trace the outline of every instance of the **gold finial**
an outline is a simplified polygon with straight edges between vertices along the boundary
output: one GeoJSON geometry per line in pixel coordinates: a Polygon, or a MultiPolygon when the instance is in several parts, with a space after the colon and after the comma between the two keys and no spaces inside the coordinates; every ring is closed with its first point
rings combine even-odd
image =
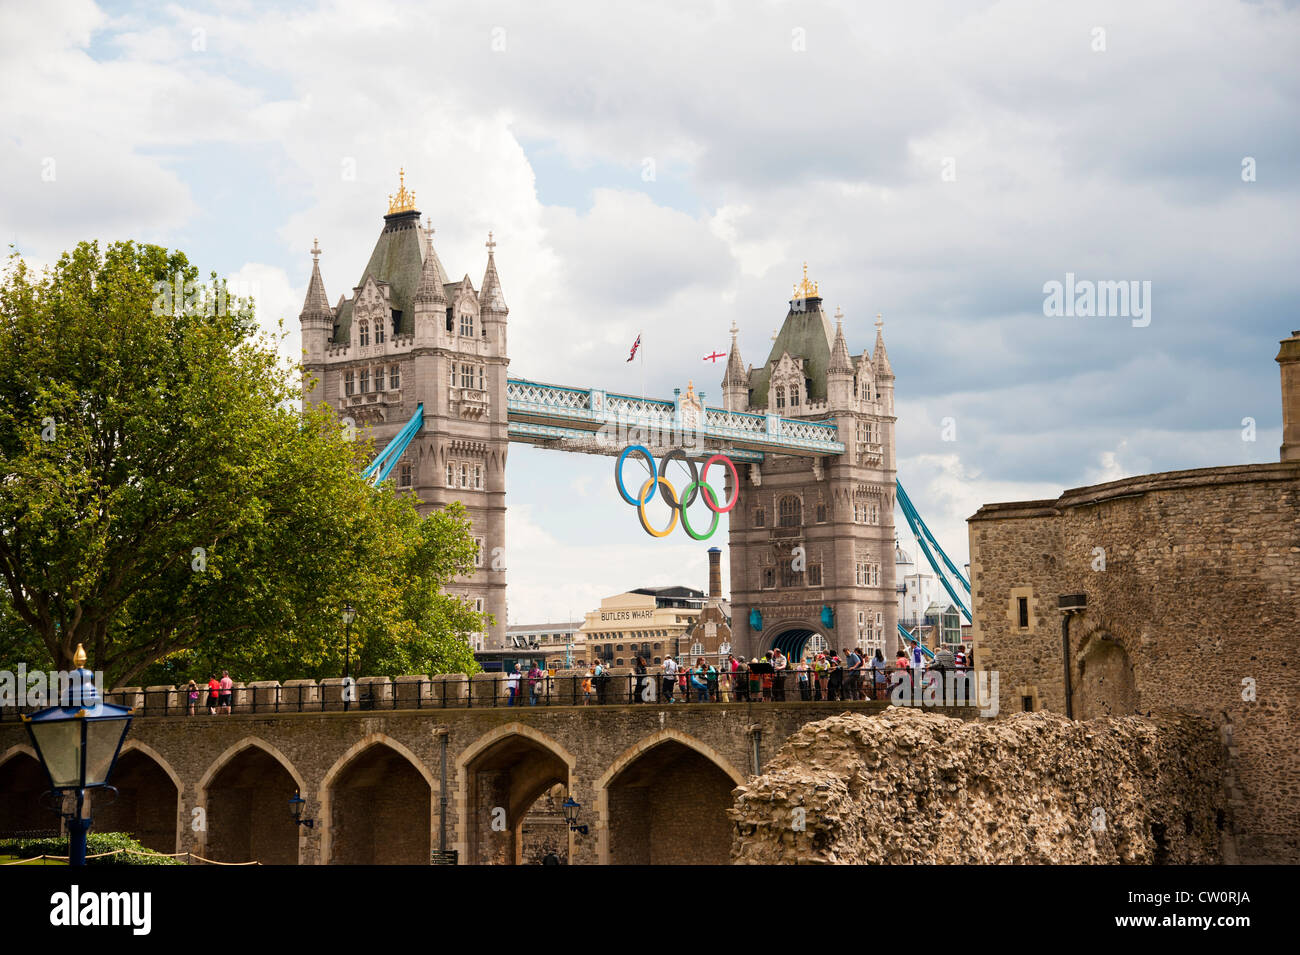
{"type": "Polygon", "coordinates": [[[807,271],[807,262],[803,263],[803,277],[801,282],[796,285],[793,297],[796,299],[815,298],[819,296],[818,282],[809,282],[807,271]]]}
{"type": "Polygon", "coordinates": [[[399,189],[396,195],[389,194],[389,215],[405,212],[415,211],[415,193],[406,189],[404,183],[404,167],[399,172],[399,189]]]}
{"type": "Polygon", "coordinates": [[[79,669],[84,668],[87,662],[87,656],[83,645],[79,643],[73,657],[74,667],[79,669]]]}
{"type": "Polygon", "coordinates": [[[313,243],[313,247],[310,251],[313,258],[313,264],[317,266],[319,256],[322,250],[319,249],[318,243],[318,239],[314,237],[313,243]]]}

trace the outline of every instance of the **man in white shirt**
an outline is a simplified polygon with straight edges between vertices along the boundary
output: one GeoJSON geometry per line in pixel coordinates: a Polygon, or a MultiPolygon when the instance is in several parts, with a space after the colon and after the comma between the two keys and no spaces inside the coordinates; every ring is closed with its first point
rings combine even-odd
{"type": "Polygon", "coordinates": [[[677,683],[678,665],[672,656],[665,656],[663,663],[663,698],[669,703],[675,703],[674,692],[677,683]]]}

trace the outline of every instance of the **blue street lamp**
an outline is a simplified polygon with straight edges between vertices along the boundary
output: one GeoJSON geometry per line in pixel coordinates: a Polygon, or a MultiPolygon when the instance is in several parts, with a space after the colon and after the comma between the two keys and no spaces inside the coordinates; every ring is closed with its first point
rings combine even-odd
{"type": "Polygon", "coordinates": [[[577,824],[581,807],[570,795],[561,806],[565,818],[570,830],[585,835],[588,833],[588,826],[577,824]]]}
{"type": "Polygon", "coordinates": [[[79,644],[74,659],[74,677],[64,689],[59,704],[22,717],[53,792],[60,796],[70,791],[76,794],[76,814],[66,816],[69,834],[69,865],[85,865],[87,835],[93,819],[85,814],[85,797],[87,789],[112,789],[109,781],[133,717],[133,710],[99,700],[92,672],[85,668],[86,653],[79,644]]]}

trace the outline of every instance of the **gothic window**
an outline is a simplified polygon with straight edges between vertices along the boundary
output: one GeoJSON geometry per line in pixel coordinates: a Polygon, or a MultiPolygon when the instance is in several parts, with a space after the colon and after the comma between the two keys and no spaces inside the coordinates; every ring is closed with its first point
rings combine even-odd
{"type": "Polygon", "coordinates": [[[803,572],[796,572],[790,563],[786,563],[782,565],[781,574],[781,587],[792,587],[802,585],[803,579],[803,572]]]}
{"type": "Polygon", "coordinates": [[[464,463],[459,464],[460,488],[469,488],[469,472],[468,465],[464,463]]]}
{"type": "Polygon", "coordinates": [[[381,366],[375,369],[375,392],[383,392],[385,389],[385,370],[383,366],[381,366]]]}
{"type": "Polygon", "coordinates": [[[775,570],[771,567],[767,567],[763,569],[763,589],[772,589],[775,585],[775,570]]]}
{"type": "Polygon", "coordinates": [[[370,368],[363,368],[360,372],[360,393],[365,394],[369,392],[370,388],[370,368]]]}
{"type": "Polygon", "coordinates": [[[765,527],[765,517],[764,508],[754,508],[754,512],[753,527],[765,527]]]}
{"type": "Polygon", "coordinates": [[[389,368],[389,388],[397,391],[400,387],[400,366],[394,365],[389,368]]]}
{"type": "Polygon", "coordinates": [[[361,347],[365,347],[369,345],[370,341],[369,329],[369,325],[368,321],[362,321],[359,326],[359,343],[361,347]]]}
{"type": "Polygon", "coordinates": [[[776,409],[784,409],[785,405],[785,394],[783,386],[776,389],[775,405],[776,409]]]}
{"type": "Polygon", "coordinates": [[[450,488],[455,486],[455,466],[454,462],[449,462],[446,466],[446,486],[450,488]]]}
{"type": "MultiPolygon", "coordinates": [[[[385,342],[386,333],[383,323],[380,321],[376,321],[374,332],[374,340],[376,345],[381,344],[385,342]]],[[[395,315],[400,314],[395,312],[395,315]]]]}
{"type": "Polygon", "coordinates": [[[807,582],[809,586],[822,586],[822,564],[809,564],[807,571],[807,582]]]}
{"type": "Polygon", "coordinates": [[[347,371],[344,375],[345,396],[353,396],[355,388],[354,379],[354,373],[351,371],[347,371]]]}
{"type": "Polygon", "coordinates": [[[454,324],[453,309],[451,308],[446,309],[445,326],[446,331],[450,333],[454,331],[454,324]]]}
{"type": "Polygon", "coordinates": [[[800,397],[799,388],[792,386],[790,390],[790,404],[791,408],[799,406],[800,402],[800,397]]]}
{"type": "Polygon", "coordinates": [[[859,382],[858,377],[855,373],[853,380],[853,395],[856,399],[859,395],[859,382]]]}
{"type": "Polygon", "coordinates": [[[858,561],[855,567],[855,582],[857,586],[869,586],[869,568],[866,562],[858,561]]]}
{"type": "Polygon", "coordinates": [[[868,523],[873,524],[878,524],[879,511],[877,503],[871,503],[868,507],[868,523]]]}
{"type": "Polygon", "coordinates": [[[473,387],[474,383],[474,367],[466,362],[461,365],[461,379],[460,384],[462,388],[468,389],[473,387]]]}
{"type": "Polygon", "coordinates": [[[479,366],[477,370],[477,387],[480,391],[484,390],[485,369],[483,366],[479,366]]]}
{"type": "Polygon", "coordinates": [[[455,388],[456,382],[456,363],[452,361],[449,365],[449,385],[455,388]]]}
{"type": "Polygon", "coordinates": [[[392,332],[395,336],[399,334],[401,325],[402,314],[403,314],[401,310],[391,310],[392,324],[392,332]]]}
{"type": "Polygon", "coordinates": [[[482,472],[483,470],[481,465],[475,465],[473,471],[474,480],[473,487],[477,490],[481,490],[483,485],[482,476],[483,478],[482,472]]]}
{"type": "Polygon", "coordinates": [[[868,444],[874,443],[874,428],[872,424],[868,423],[865,426],[865,439],[868,444]]]}
{"type": "Polygon", "coordinates": [[[474,537],[475,551],[474,567],[484,567],[484,561],[485,539],[481,537],[474,537]]]}
{"type": "Polygon", "coordinates": [[[793,495],[782,497],[779,503],[779,526],[784,527],[798,527],[802,525],[801,504],[799,498],[793,495]]]}
{"type": "Polygon", "coordinates": [[[460,319],[460,334],[463,336],[472,336],[474,332],[473,325],[473,318],[470,313],[466,312],[461,314],[460,319]]]}
{"type": "Polygon", "coordinates": [[[818,523],[825,523],[827,519],[826,505],[823,503],[818,503],[816,507],[816,519],[818,523]]]}
{"type": "Polygon", "coordinates": [[[412,465],[409,463],[402,463],[400,467],[400,472],[399,487],[408,488],[412,486],[412,465]]]}

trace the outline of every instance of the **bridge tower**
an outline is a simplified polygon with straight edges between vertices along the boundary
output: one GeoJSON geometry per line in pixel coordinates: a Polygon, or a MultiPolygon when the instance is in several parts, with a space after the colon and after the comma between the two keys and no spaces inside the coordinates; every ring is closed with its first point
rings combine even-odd
{"type": "Polygon", "coordinates": [[[422,228],[413,192],[405,189],[403,176],[369,260],[350,298],[341,297],[333,308],[328,305],[318,263],[320,248],[313,246],[313,271],[300,319],[307,376],[303,402],[325,402],[382,448],[424,403],[424,428],[408,447],[392,476],[400,490],[418,496],[421,514],[459,500],[467,510],[479,548],[479,566],[471,576],[455,579],[447,588],[496,619],[487,632],[470,637],[477,650],[505,646],[506,616],[505,531],[505,469],[508,446],[506,400],[508,312],[494,258],[495,243],[489,232],[484,280],[477,292],[468,274],[455,283],[449,279],[433,246],[434,228],[422,228]]]}
{"type": "Polygon", "coordinates": [[[884,345],[881,319],[877,315],[875,349],[851,356],[839,310],[833,332],[816,283],[809,283],[806,264],[802,282],[796,286],[785,319],[763,366],[744,368],[734,334],[722,387],[728,410],[834,422],[846,450],[842,455],[816,457],[772,456],[741,471],[741,501],[730,517],[730,569],[734,643],[751,657],[777,646],[793,658],[823,641],[836,650],[856,646],[879,647],[890,660],[897,645],[893,513],[896,482],[894,377],[884,345]]]}

